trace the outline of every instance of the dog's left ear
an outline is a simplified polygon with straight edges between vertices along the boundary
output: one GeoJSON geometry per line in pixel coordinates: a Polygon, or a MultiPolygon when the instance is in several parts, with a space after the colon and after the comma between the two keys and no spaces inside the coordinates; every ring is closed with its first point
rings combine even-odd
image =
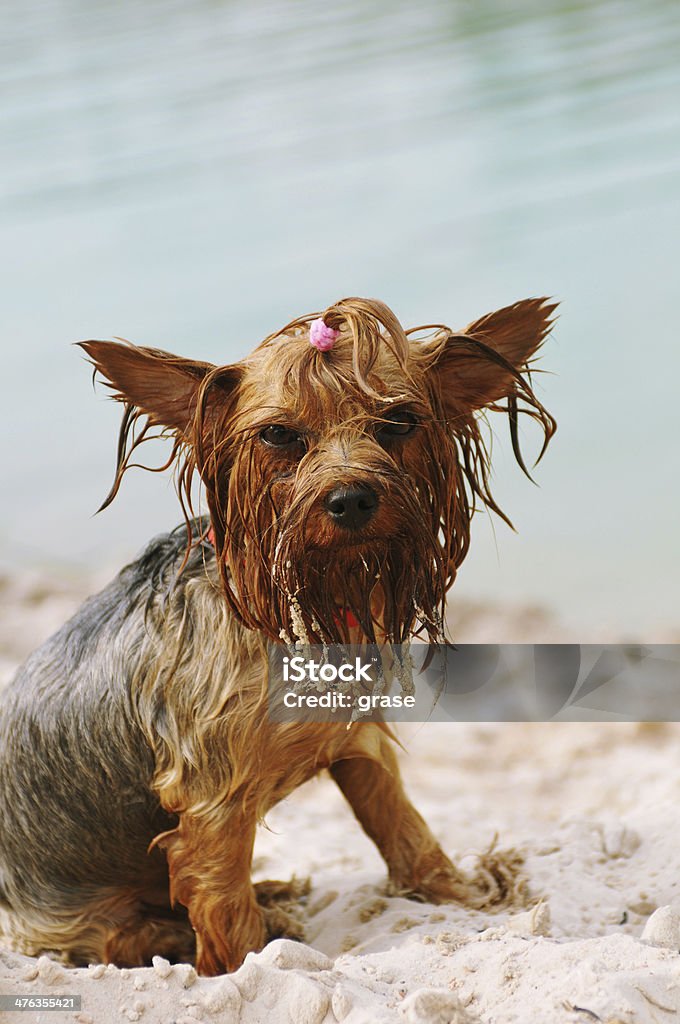
{"type": "Polygon", "coordinates": [[[459,334],[452,334],[423,347],[428,356],[428,369],[437,379],[440,394],[446,408],[451,407],[452,415],[456,411],[471,412],[488,406],[515,393],[518,374],[525,370],[552,327],[552,315],[558,305],[545,298],[533,298],[524,300],[486,315],[470,324],[459,334]]]}

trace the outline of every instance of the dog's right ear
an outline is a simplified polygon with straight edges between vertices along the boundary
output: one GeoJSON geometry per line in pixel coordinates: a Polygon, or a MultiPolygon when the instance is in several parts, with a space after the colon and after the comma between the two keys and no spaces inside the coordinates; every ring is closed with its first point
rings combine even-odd
{"type": "Polygon", "coordinates": [[[86,341],[77,343],[87,354],[94,367],[114,393],[113,397],[147,416],[151,425],[171,428],[187,438],[194,419],[202,383],[210,374],[213,378],[206,410],[220,394],[224,397],[233,390],[241,375],[237,367],[222,367],[218,369],[211,363],[186,359],[158,349],[135,346],[131,344],[100,341],[86,341]]]}

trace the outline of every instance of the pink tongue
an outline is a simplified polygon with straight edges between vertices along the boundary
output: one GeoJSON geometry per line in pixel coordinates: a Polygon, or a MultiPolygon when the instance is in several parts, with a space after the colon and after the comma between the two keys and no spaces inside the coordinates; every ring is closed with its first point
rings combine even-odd
{"type": "Polygon", "coordinates": [[[336,617],[336,621],[340,622],[344,621],[349,628],[355,628],[359,626],[359,623],[352,611],[348,608],[340,608],[336,617]]]}

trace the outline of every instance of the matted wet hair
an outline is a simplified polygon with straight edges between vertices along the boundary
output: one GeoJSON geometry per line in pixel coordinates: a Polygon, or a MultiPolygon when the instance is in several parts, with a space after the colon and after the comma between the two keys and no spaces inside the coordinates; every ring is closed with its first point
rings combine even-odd
{"type": "Polygon", "coordinates": [[[119,436],[115,480],[102,508],[112,501],[137,449],[152,436],[169,436],[173,443],[169,459],[154,472],[174,466],[177,490],[192,544],[193,484],[197,474],[205,490],[226,600],[240,621],[274,639],[302,639],[312,642],[347,641],[347,621],[337,608],[351,610],[369,641],[375,641],[375,608],[379,605],[381,639],[402,643],[418,628],[433,642],[442,639],[445,596],[469,548],[471,516],[482,505],[512,524],[491,493],[489,447],[482,428],[486,411],[506,414],[516,461],[528,473],[520,448],[518,424],[522,414],[537,422],[543,438],[539,462],[557,426],[532,389],[531,361],[549,331],[556,306],[541,298],[521,301],[476,321],[459,333],[439,323],[405,330],[391,310],[379,300],[346,298],[320,313],[299,317],[268,337],[241,363],[223,366],[183,359],[159,350],[105,342],[81,344],[125,408],[119,436]],[[394,532],[357,548],[340,535],[336,544],[317,549],[307,528],[330,477],[312,444],[287,475],[270,471],[260,443],[260,431],[294,403],[300,422],[322,422],[325,409],[332,410],[337,429],[354,433],[362,453],[355,471],[377,488],[394,532]],[[402,448],[382,448],[368,428],[405,403],[416,414],[417,438],[402,448]],[[323,353],[308,344],[310,322],[320,316],[341,334],[332,351],[323,353]],[[277,399],[266,398],[274,375],[277,399]]]}

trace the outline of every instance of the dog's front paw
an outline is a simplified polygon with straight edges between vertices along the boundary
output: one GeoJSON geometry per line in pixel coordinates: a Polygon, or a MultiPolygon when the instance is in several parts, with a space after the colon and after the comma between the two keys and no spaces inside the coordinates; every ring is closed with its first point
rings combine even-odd
{"type": "Polygon", "coordinates": [[[416,865],[410,878],[401,880],[391,880],[390,893],[425,902],[439,903],[454,902],[476,909],[506,905],[525,905],[528,897],[528,883],[522,873],[523,857],[515,850],[495,850],[493,846],[478,857],[476,868],[472,874],[464,874],[442,853],[416,865]]]}
{"type": "Polygon", "coordinates": [[[237,970],[243,962],[247,953],[260,951],[268,940],[264,915],[254,902],[239,908],[232,903],[220,902],[205,910],[201,907],[192,920],[196,933],[196,969],[200,975],[212,976],[237,970]]]}

